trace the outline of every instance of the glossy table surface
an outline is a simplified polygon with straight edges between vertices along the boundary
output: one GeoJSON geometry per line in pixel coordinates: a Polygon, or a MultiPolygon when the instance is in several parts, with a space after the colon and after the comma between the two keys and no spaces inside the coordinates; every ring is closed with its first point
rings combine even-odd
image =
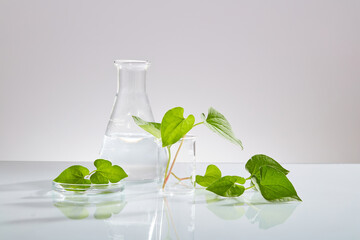
{"type": "MultiPolygon", "coordinates": [[[[64,196],[51,190],[51,180],[72,163],[62,162],[10,162],[2,161],[0,165],[0,239],[8,240],[25,239],[107,239],[118,240],[129,239],[133,240],[140,239],[270,239],[360,239],[360,192],[357,187],[360,182],[360,164],[344,165],[331,165],[293,164],[283,165],[290,170],[289,176],[303,202],[275,203],[266,202],[257,192],[250,190],[238,198],[222,198],[202,189],[196,189],[195,195],[184,195],[164,196],[146,186],[130,188],[126,186],[124,192],[92,196],[64,196]]],[[[225,175],[241,175],[247,177],[243,164],[217,164],[225,175]]],[[[201,175],[205,171],[207,164],[198,163],[196,172],[201,175]]]]}

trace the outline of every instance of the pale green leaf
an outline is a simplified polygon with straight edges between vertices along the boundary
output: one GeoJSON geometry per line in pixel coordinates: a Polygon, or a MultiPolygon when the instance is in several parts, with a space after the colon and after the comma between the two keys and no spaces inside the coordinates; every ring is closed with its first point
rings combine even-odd
{"type": "Polygon", "coordinates": [[[155,137],[159,139],[161,138],[161,130],[160,132],[161,125],[160,123],[152,122],[148,122],[144,120],[139,117],[135,116],[132,116],[133,119],[136,124],[143,129],[154,136],[155,137]]]}
{"type": "Polygon", "coordinates": [[[217,166],[213,165],[209,165],[207,168],[204,176],[198,175],[196,175],[196,183],[204,187],[207,187],[211,185],[212,183],[221,178],[221,172],[217,166]]]}
{"type": "Polygon", "coordinates": [[[170,146],[178,141],[183,137],[191,130],[193,126],[195,121],[195,117],[192,115],[190,115],[185,119],[183,115],[185,110],[181,107],[176,107],[167,111],[162,120],[161,125],[161,132],[162,146],[165,147],[170,146]]]}
{"type": "Polygon", "coordinates": [[[243,146],[241,141],[235,137],[230,124],[224,116],[219,112],[214,109],[214,108],[210,107],[208,111],[208,115],[206,118],[205,114],[202,114],[202,118],[204,122],[204,123],[209,129],[233,143],[240,146],[243,150],[243,146]]]}

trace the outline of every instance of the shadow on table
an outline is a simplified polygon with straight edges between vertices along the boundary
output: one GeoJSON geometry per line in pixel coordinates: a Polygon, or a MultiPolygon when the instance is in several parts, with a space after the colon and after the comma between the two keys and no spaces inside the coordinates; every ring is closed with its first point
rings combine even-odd
{"type": "Polygon", "coordinates": [[[40,223],[42,223],[61,222],[65,220],[65,219],[61,217],[46,217],[46,218],[28,219],[22,219],[7,221],[2,222],[0,223],[4,225],[21,224],[34,224],[34,222],[42,224],[40,223]]]}
{"type": "MultiPolygon", "coordinates": [[[[0,190],[4,195],[8,194],[13,195],[15,194],[18,198],[19,199],[38,199],[38,200],[51,198],[51,181],[47,180],[41,180],[37,181],[23,182],[8,184],[0,185],[0,190]]],[[[38,203],[34,202],[19,202],[15,205],[20,205],[32,207],[43,207],[43,203],[41,202],[38,203]]],[[[13,201],[9,203],[5,203],[5,205],[13,205],[13,201]]]]}
{"type": "Polygon", "coordinates": [[[0,191],[3,192],[25,191],[34,191],[47,192],[51,190],[51,181],[47,180],[38,180],[40,181],[21,182],[17,183],[7,184],[0,185],[0,191]]]}

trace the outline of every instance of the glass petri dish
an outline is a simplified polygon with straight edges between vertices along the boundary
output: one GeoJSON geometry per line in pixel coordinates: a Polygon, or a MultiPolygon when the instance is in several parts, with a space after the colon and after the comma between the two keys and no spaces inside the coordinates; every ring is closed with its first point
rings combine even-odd
{"type": "Polygon", "coordinates": [[[86,195],[102,194],[120,192],[124,190],[124,184],[123,182],[104,184],[76,184],[60,183],[52,181],[52,189],[63,194],[67,194],[71,195],[76,194],[88,194],[86,195]]]}

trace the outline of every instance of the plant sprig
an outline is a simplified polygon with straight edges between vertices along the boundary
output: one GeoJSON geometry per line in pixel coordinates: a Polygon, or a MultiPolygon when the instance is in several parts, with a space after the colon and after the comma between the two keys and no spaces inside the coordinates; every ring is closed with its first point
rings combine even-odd
{"type": "Polygon", "coordinates": [[[222,176],[220,169],[214,165],[209,165],[206,170],[204,176],[198,175],[196,177],[196,183],[207,188],[205,189],[223,197],[237,197],[242,195],[247,190],[255,187],[267,201],[289,201],[293,200],[302,201],[298,195],[294,187],[286,175],[290,172],[273,159],[265,155],[259,154],[253,156],[245,165],[246,170],[251,174],[247,179],[239,176],[222,176]],[[251,183],[249,187],[245,188],[244,184],[245,184],[247,180],[251,180],[251,183]]]}
{"type": "Polygon", "coordinates": [[[120,166],[116,165],[112,165],[110,161],[103,159],[98,159],[94,161],[94,164],[97,169],[91,172],[85,167],[80,165],[74,165],[64,170],[58,177],[53,180],[54,182],[72,184],[101,184],[116,183],[128,176],[124,170],[120,166]]]}
{"type": "MultiPolygon", "coordinates": [[[[302,201],[296,192],[295,188],[287,177],[289,171],[284,168],[275,160],[265,155],[259,154],[250,158],[245,166],[246,170],[250,173],[250,177],[246,178],[239,176],[223,176],[219,168],[214,165],[209,165],[206,170],[204,176],[196,175],[195,183],[220,196],[227,197],[236,197],[240,196],[247,190],[253,188],[259,191],[266,200],[271,201],[288,201],[293,200],[302,201]],[[243,186],[250,180],[250,187],[243,186]]],[[[172,175],[180,181],[190,179],[190,177],[182,178],[175,175],[172,170],[186,134],[196,126],[203,124],[212,131],[244,149],[243,148],[242,142],[235,137],[230,124],[224,116],[213,108],[209,108],[207,117],[204,113],[201,116],[202,122],[195,123],[195,117],[191,114],[185,118],[183,107],[176,107],[167,111],[162,119],[161,123],[152,122],[148,122],[136,116],[132,116],[136,124],[162,142],[162,146],[168,150],[168,159],[162,188],[164,189],[169,177],[172,175]],[[171,165],[171,146],[181,140],[171,165]]],[[[98,159],[93,162],[97,169],[91,172],[85,167],[78,165],[71,166],[63,171],[58,177],[54,179],[54,182],[84,185],[81,189],[86,189],[88,184],[105,184],[118,182],[128,176],[124,170],[118,165],[113,165],[110,161],[103,159],[98,159]]]]}
{"type": "Polygon", "coordinates": [[[162,188],[164,189],[167,182],[171,174],[179,151],[182,145],[183,139],[182,138],[192,129],[196,126],[203,124],[212,131],[233,143],[243,148],[241,141],[235,137],[230,124],[222,114],[213,108],[209,108],[207,117],[204,113],[201,114],[202,122],[195,123],[195,117],[191,114],[185,118],[184,115],[184,109],[181,107],[176,107],[167,111],[162,119],[161,123],[152,122],[148,122],[136,116],[132,116],[137,125],[158,139],[161,139],[162,146],[167,148],[169,156],[166,167],[165,172],[164,180],[162,188]],[[171,157],[170,149],[173,144],[177,143],[181,138],[182,140],[172,162],[170,167],[171,157]]]}
{"type": "MultiPolygon", "coordinates": [[[[266,200],[271,201],[283,201],[296,200],[301,201],[296,192],[295,188],[286,176],[289,172],[273,159],[265,155],[259,154],[249,159],[245,166],[246,170],[251,174],[247,179],[239,176],[223,176],[219,168],[214,165],[208,165],[204,176],[196,175],[195,182],[207,190],[224,197],[236,197],[240,196],[247,190],[253,188],[259,191],[266,200]],[[244,184],[250,180],[250,186],[245,188],[244,184]]],[[[171,159],[170,147],[182,138],[194,127],[203,124],[212,131],[244,149],[243,148],[242,142],[235,137],[230,124],[224,116],[213,108],[209,108],[207,117],[204,113],[201,116],[203,121],[195,124],[195,119],[193,115],[189,115],[186,119],[184,116],[184,109],[180,107],[176,107],[167,111],[163,118],[161,123],[147,122],[138,117],[133,116],[135,123],[158,139],[161,139],[162,146],[168,148],[169,156],[164,176],[163,189],[167,181],[171,174],[180,181],[183,180],[171,172],[174,165],[179,151],[182,145],[181,142],[169,170],[169,166],[171,159]]]]}

